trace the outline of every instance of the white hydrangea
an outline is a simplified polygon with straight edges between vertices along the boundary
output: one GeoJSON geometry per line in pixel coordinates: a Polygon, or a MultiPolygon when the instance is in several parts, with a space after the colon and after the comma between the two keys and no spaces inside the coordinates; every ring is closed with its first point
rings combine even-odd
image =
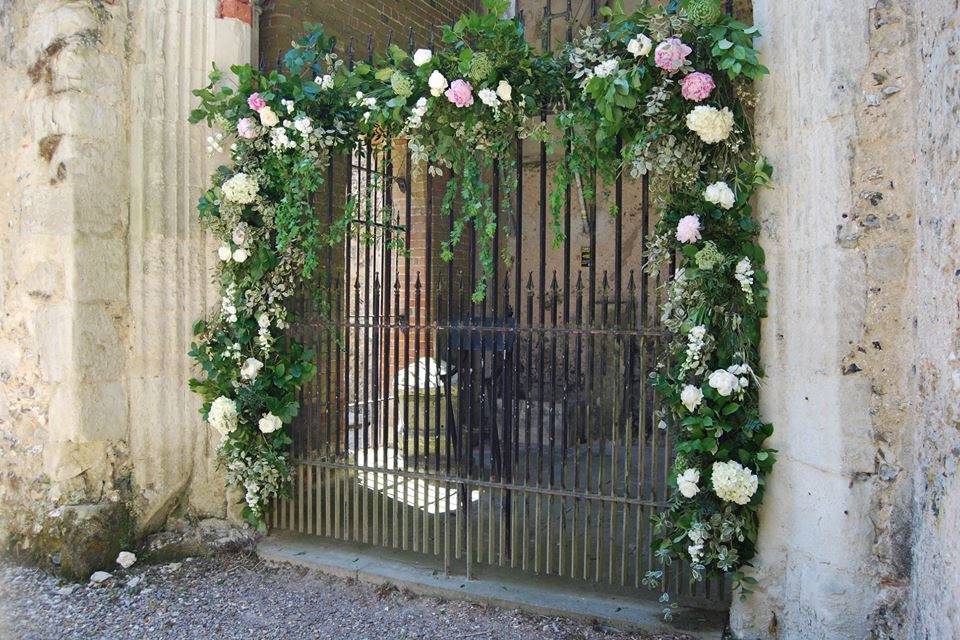
{"type": "Polygon", "coordinates": [[[688,384],[681,390],[681,402],[692,414],[702,402],[704,396],[700,388],[694,385],[688,384]]]}
{"type": "Polygon", "coordinates": [[[236,403],[231,399],[224,396],[220,396],[213,401],[209,410],[207,420],[210,425],[223,436],[227,435],[231,432],[236,429],[238,422],[238,415],[236,403]]]}
{"type": "Polygon", "coordinates": [[[593,72],[595,76],[603,78],[607,77],[614,73],[619,68],[619,61],[615,58],[611,58],[595,66],[593,72]]]}
{"type": "Polygon", "coordinates": [[[696,107],[687,115],[686,122],[688,128],[698,134],[701,140],[708,144],[718,143],[728,138],[733,129],[734,121],[734,115],[729,108],[718,109],[711,106],[701,105],[696,107]]]}
{"type": "Polygon", "coordinates": [[[259,186],[254,178],[245,173],[241,172],[231,177],[223,183],[222,188],[224,199],[229,202],[243,205],[248,204],[254,201],[259,191],[259,186]]]}
{"type": "Polygon", "coordinates": [[[300,116],[293,121],[293,127],[304,136],[309,135],[313,130],[313,124],[310,118],[306,116],[300,116]]]}
{"type": "Polygon", "coordinates": [[[726,182],[720,181],[706,187],[704,194],[704,199],[709,202],[727,210],[731,209],[735,203],[735,194],[726,182]]]}
{"type": "Polygon", "coordinates": [[[754,281],[754,272],[751,261],[748,257],[743,257],[737,264],[735,268],[735,278],[738,282],[749,303],[753,301],[753,292],[752,288],[754,281]]]}
{"type": "Polygon", "coordinates": [[[687,468],[683,473],[678,476],[677,481],[678,489],[685,498],[691,498],[698,494],[700,490],[698,484],[700,477],[699,469],[691,468],[687,468]]]}
{"type": "Polygon", "coordinates": [[[758,477],[749,469],[734,461],[729,462],[714,462],[712,469],[712,480],[715,494],[722,500],[740,505],[746,505],[758,489],[758,477]]]}
{"type": "Polygon", "coordinates": [[[483,104],[493,109],[499,109],[500,101],[495,91],[488,88],[484,88],[479,91],[477,95],[483,104]]]}
{"type": "Polygon", "coordinates": [[[419,67],[424,65],[430,62],[432,58],[432,52],[428,49],[422,48],[416,50],[413,55],[413,61],[415,66],[419,67]]]}

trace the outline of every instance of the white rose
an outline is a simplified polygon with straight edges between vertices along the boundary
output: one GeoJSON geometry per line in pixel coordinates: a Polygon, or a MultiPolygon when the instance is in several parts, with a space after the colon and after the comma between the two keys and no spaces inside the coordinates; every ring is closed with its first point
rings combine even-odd
{"type": "Polygon", "coordinates": [[[260,370],[263,366],[263,363],[255,358],[251,357],[246,359],[246,360],[241,367],[240,374],[242,379],[252,381],[257,378],[260,370]]]}
{"type": "Polygon", "coordinates": [[[512,97],[512,87],[507,80],[500,80],[496,89],[496,94],[502,101],[507,102],[511,101],[512,97]]]}
{"type": "Polygon", "coordinates": [[[268,328],[271,322],[268,314],[265,312],[258,316],[258,326],[262,328],[268,328]]]}
{"type": "Polygon", "coordinates": [[[732,208],[735,202],[735,195],[731,188],[725,182],[721,181],[708,185],[703,195],[705,200],[722,208],[728,210],[732,208]]]}
{"type": "Polygon", "coordinates": [[[413,55],[413,61],[415,66],[419,67],[424,65],[430,62],[432,58],[432,54],[431,50],[422,48],[415,51],[413,55]]]}
{"type": "Polygon", "coordinates": [[[280,418],[271,413],[267,413],[259,420],[258,425],[261,432],[265,433],[271,433],[278,430],[282,427],[282,422],[280,418]]]}
{"type": "Polygon", "coordinates": [[[724,370],[716,370],[709,375],[708,382],[709,386],[715,389],[720,395],[725,397],[730,396],[733,391],[738,388],[739,382],[736,376],[728,371],[724,370]]]}
{"type": "Polygon", "coordinates": [[[692,385],[686,385],[681,392],[681,401],[686,408],[692,413],[701,403],[703,398],[703,394],[699,387],[692,385]]]}
{"type": "Polygon", "coordinates": [[[269,105],[260,110],[259,115],[261,124],[266,127],[272,127],[278,124],[279,118],[269,105]]]}
{"type": "Polygon", "coordinates": [[[440,96],[448,86],[448,80],[438,71],[435,69],[429,77],[428,82],[431,91],[431,95],[435,96],[440,96]]]}
{"type": "Polygon", "coordinates": [[[698,483],[700,478],[700,474],[698,470],[693,468],[687,468],[677,479],[678,489],[685,498],[691,498],[699,493],[698,483]]]}
{"type": "Polygon", "coordinates": [[[231,258],[232,252],[229,245],[223,244],[218,249],[218,256],[221,261],[229,261],[231,258]]]}
{"type": "Polygon", "coordinates": [[[644,34],[639,34],[628,42],[627,49],[634,57],[639,57],[648,55],[650,53],[652,46],[652,40],[644,34]]]}
{"type": "Polygon", "coordinates": [[[238,248],[233,252],[232,257],[235,262],[239,263],[243,263],[248,257],[248,252],[242,248],[238,248]]]}

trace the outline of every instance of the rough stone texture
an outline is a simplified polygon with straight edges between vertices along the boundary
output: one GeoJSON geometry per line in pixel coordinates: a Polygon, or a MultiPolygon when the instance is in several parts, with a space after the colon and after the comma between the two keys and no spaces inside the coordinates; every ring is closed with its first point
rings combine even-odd
{"type": "Polygon", "coordinates": [[[745,604],[734,604],[733,627],[741,638],[935,638],[957,636],[955,563],[957,559],[956,398],[957,286],[956,266],[949,247],[956,247],[956,141],[951,138],[957,115],[956,4],[952,1],[879,0],[791,3],[755,0],[755,21],[763,33],[762,55],[774,73],[761,84],[756,126],[762,148],[776,168],[775,188],[759,196],[772,288],[770,316],[764,327],[763,357],[768,376],[762,401],[764,413],[778,429],[772,444],[781,454],[766,495],[757,571],[762,586],[745,604]]]}
{"type": "Polygon", "coordinates": [[[911,430],[917,455],[912,475],[914,493],[910,535],[913,555],[907,615],[914,638],[947,638],[960,636],[960,572],[956,571],[960,558],[960,480],[958,473],[960,450],[960,301],[960,132],[960,10],[954,1],[919,2],[914,17],[917,37],[915,70],[917,114],[914,130],[917,140],[917,216],[916,279],[918,292],[916,373],[919,390],[916,428],[911,430]]]}
{"type": "Polygon", "coordinates": [[[167,562],[188,557],[208,556],[220,553],[233,552],[252,553],[255,543],[255,537],[251,529],[221,519],[209,518],[200,521],[194,525],[185,521],[173,522],[166,530],[150,535],[144,543],[144,555],[150,562],[167,562]]]}
{"type": "Polygon", "coordinates": [[[61,574],[69,579],[86,580],[98,569],[111,568],[120,551],[132,543],[134,524],[124,502],[117,501],[62,507],[53,510],[45,520],[42,530],[37,538],[38,544],[34,545],[34,561],[40,565],[61,574]]]}
{"type": "Polygon", "coordinates": [[[185,122],[193,100],[188,90],[203,83],[212,59],[224,66],[250,58],[250,27],[237,19],[216,19],[216,2],[116,0],[6,0],[0,3],[0,89],[5,97],[0,126],[7,167],[0,178],[0,207],[5,223],[0,230],[0,392],[0,545],[15,539],[28,548],[55,506],[124,501],[137,513],[141,528],[156,528],[175,507],[201,514],[224,514],[226,499],[212,462],[215,444],[197,416],[197,401],[188,391],[190,325],[208,306],[208,250],[193,215],[196,198],[216,160],[203,156],[205,132],[185,122]]]}

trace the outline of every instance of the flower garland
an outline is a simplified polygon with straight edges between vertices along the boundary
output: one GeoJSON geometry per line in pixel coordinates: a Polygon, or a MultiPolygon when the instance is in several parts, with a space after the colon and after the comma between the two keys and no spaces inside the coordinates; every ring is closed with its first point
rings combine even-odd
{"type": "MultiPolygon", "coordinates": [[[[204,399],[203,416],[223,437],[220,449],[231,484],[244,490],[245,517],[262,529],[269,500],[289,490],[288,425],[297,412],[296,391],[316,373],[312,354],[287,335],[289,296],[321,267],[320,249],[343,237],[344,220],[325,226],[311,211],[310,198],[323,184],[326,163],[332,154],[350,149],[355,140],[407,139],[413,160],[449,177],[443,212],[458,213],[443,252],[448,261],[468,224],[478,230],[481,268],[488,274],[495,258],[490,249],[497,229],[489,181],[492,171],[502,171],[509,186],[509,152],[517,136],[547,136],[542,115],[553,109],[567,159],[557,168],[551,204],[557,219],[564,193],[575,181],[586,198],[595,198],[591,185],[624,175],[654,175],[659,219],[647,250],[647,270],[653,273],[675,256],[679,265],[666,287],[660,322],[672,335],[668,356],[652,378],[665,403],[659,421],[677,424],[672,490],[666,511],[655,520],[659,560],[688,559],[695,579],[728,572],[744,595],[754,580],[741,572],[755,553],[759,504],[776,452],[763,446],[773,427],[760,418],[758,397],[760,324],[767,296],[764,260],[750,203],[757,189],[770,183],[771,169],[754,146],[748,120],[751,81],[766,73],[752,47],[757,31],[723,14],[718,0],[678,0],[628,13],[604,8],[604,23],[587,29],[558,56],[532,54],[518,22],[498,18],[505,6],[501,0],[486,0],[487,14],[470,13],[444,30],[442,48],[407,53],[394,46],[378,61],[348,67],[333,53],[335,42],[316,27],[286,55],[284,73],[259,74],[247,66],[233,67],[238,86],[227,87],[216,69],[191,120],[217,125],[222,131],[208,141],[218,151],[225,135],[234,135],[230,167],[220,167],[199,206],[201,220],[219,243],[220,314],[197,325],[192,355],[204,372],[190,384],[204,399]]],[[[658,584],[664,572],[649,572],[647,584],[658,584]]],[[[473,299],[485,298],[483,279],[473,299]]]]}

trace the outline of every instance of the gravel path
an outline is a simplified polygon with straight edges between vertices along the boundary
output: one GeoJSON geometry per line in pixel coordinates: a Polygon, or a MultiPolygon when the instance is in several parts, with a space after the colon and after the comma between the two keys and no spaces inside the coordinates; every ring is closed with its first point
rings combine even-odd
{"type": "Polygon", "coordinates": [[[242,639],[405,640],[410,639],[485,640],[683,640],[685,636],[650,636],[605,629],[561,618],[548,618],[470,604],[418,597],[389,588],[372,586],[284,565],[264,563],[253,557],[223,556],[163,565],[135,565],[99,586],[70,585],[37,570],[0,561],[0,636],[3,640],[102,639],[242,639]]]}

